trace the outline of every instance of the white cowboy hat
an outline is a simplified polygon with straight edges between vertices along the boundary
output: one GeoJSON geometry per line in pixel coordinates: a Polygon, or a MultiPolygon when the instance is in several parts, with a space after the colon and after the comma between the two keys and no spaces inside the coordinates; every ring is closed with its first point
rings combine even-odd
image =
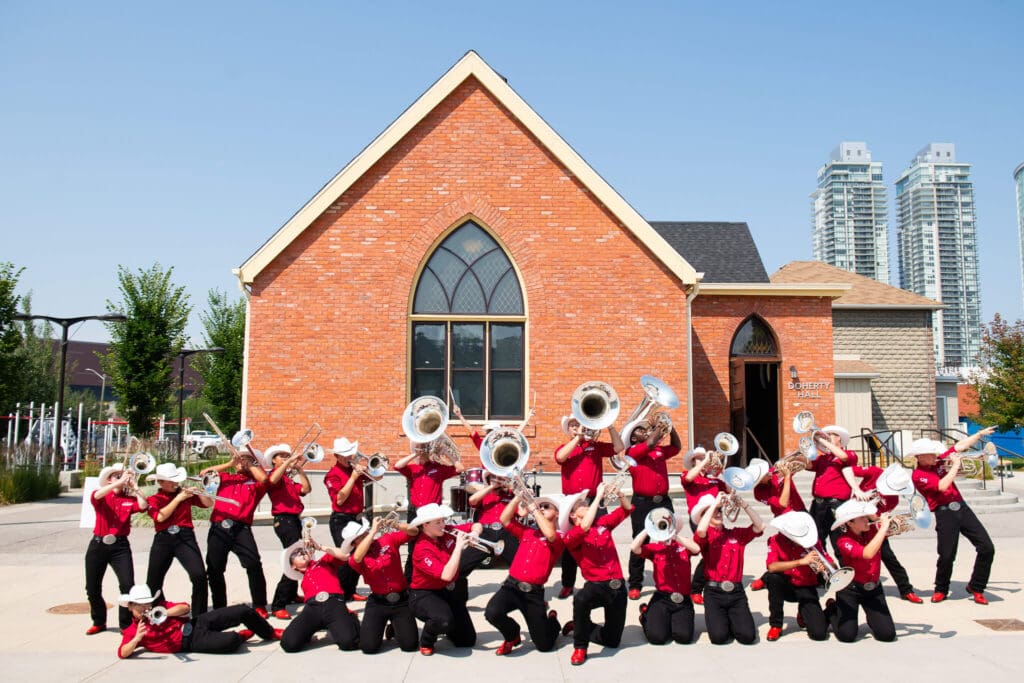
{"type": "Polygon", "coordinates": [[[790,511],[775,517],[769,524],[775,528],[790,540],[805,548],[812,548],[818,542],[818,534],[816,524],[810,514],[804,511],[790,511]]]}
{"type": "Polygon", "coordinates": [[[933,454],[937,456],[946,452],[949,447],[939,441],[926,438],[922,438],[916,440],[912,443],[907,451],[907,456],[915,457],[922,455],[933,454]]]}
{"type": "Polygon", "coordinates": [[[340,548],[343,554],[351,554],[353,542],[360,536],[368,531],[370,526],[366,520],[360,521],[351,521],[346,524],[342,531],[343,542],[340,548]]]}
{"type": "Polygon", "coordinates": [[[409,526],[418,527],[426,522],[433,521],[439,519],[446,519],[454,515],[454,510],[447,505],[434,503],[430,503],[421,507],[417,508],[417,515],[409,524],[409,526]]]}
{"type": "Polygon", "coordinates": [[[566,415],[561,418],[561,428],[565,435],[571,438],[573,436],[570,431],[569,427],[571,422],[576,422],[578,425],[578,420],[572,416],[566,415]]]}
{"type": "Polygon", "coordinates": [[[692,469],[694,465],[694,459],[698,456],[707,456],[707,450],[698,445],[697,447],[687,452],[683,457],[683,467],[687,470],[692,469]]]}
{"type": "Polygon", "coordinates": [[[697,502],[690,511],[690,518],[694,523],[698,523],[708,508],[715,504],[716,496],[709,494],[704,494],[697,502]]]}
{"type": "Polygon", "coordinates": [[[755,485],[760,482],[763,477],[767,474],[771,468],[770,463],[763,459],[756,458],[751,459],[746,469],[750,472],[754,479],[755,485]]]}
{"type": "Polygon", "coordinates": [[[186,480],[188,475],[185,468],[169,463],[163,463],[157,466],[153,474],[147,476],[147,480],[162,481],[168,481],[176,483],[180,483],[186,480]]]}
{"type": "Polygon", "coordinates": [[[876,482],[876,488],[880,494],[888,496],[910,496],[914,494],[915,490],[912,479],[901,463],[893,463],[884,470],[879,476],[876,482]]]}
{"type": "Polygon", "coordinates": [[[273,458],[277,455],[284,455],[291,456],[291,448],[288,444],[280,443],[271,446],[264,451],[264,456],[269,462],[273,463],[273,458]]]}
{"type": "Polygon", "coordinates": [[[116,477],[120,477],[124,469],[124,465],[121,463],[117,463],[103,468],[98,475],[98,486],[102,488],[110,483],[110,479],[116,477]]]}
{"type": "MultiPolygon", "coordinates": [[[[292,559],[297,552],[303,550],[303,541],[299,540],[284,549],[281,554],[281,563],[282,573],[288,578],[296,581],[301,582],[305,574],[297,570],[292,566],[292,559]]],[[[314,560],[311,556],[310,561],[314,560]]]]}
{"type": "Polygon", "coordinates": [[[585,499],[590,490],[585,489],[577,493],[564,495],[559,503],[558,530],[562,533],[566,532],[572,527],[569,516],[578,501],[585,499]]]}
{"type": "Polygon", "coordinates": [[[484,434],[494,430],[500,429],[501,427],[500,423],[492,420],[493,421],[488,421],[481,425],[480,431],[484,434]]]}
{"type": "Polygon", "coordinates": [[[842,449],[846,447],[851,437],[849,431],[842,427],[837,425],[829,425],[821,429],[822,432],[830,434],[835,434],[839,436],[842,449]]]}
{"type": "Polygon", "coordinates": [[[137,584],[132,586],[128,594],[121,594],[118,600],[120,604],[125,605],[129,603],[142,604],[148,604],[153,602],[162,594],[159,589],[154,596],[147,584],[137,584]]]}
{"type": "Polygon", "coordinates": [[[850,499],[838,506],[835,513],[835,521],[831,527],[832,530],[836,530],[850,521],[865,516],[872,516],[877,514],[877,506],[873,503],[855,500],[850,499]]]}
{"type": "Polygon", "coordinates": [[[358,441],[351,442],[345,437],[339,437],[334,440],[332,452],[336,455],[340,455],[344,457],[350,457],[356,453],[358,449],[358,441]]]}

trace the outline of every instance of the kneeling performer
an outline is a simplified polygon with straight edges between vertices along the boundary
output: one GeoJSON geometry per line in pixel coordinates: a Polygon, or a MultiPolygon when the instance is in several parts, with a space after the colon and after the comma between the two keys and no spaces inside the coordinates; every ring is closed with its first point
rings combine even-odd
{"type": "Polygon", "coordinates": [[[671,639],[680,644],[692,644],[694,635],[694,606],[690,597],[691,583],[690,556],[700,554],[700,548],[693,540],[682,535],[683,523],[669,508],[656,508],[645,518],[645,527],[634,540],[631,546],[632,554],[652,561],[654,582],[656,590],[648,604],[641,605],[641,625],[648,642],[658,645],[667,644],[671,639]]]}

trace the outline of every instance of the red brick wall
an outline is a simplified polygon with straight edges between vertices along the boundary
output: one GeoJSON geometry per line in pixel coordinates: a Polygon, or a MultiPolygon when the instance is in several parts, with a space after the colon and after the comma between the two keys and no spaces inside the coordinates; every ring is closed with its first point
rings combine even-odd
{"type": "MultiPolygon", "coordinates": [[[[536,395],[537,416],[527,435],[531,442],[531,466],[541,460],[548,470],[554,469],[552,451],[564,440],[558,425],[576,385],[587,379],[609,381],[620,392],[624,419],[640,399],[638,377],[646,372],[657,375],[685,396],[686,360],[684,292],[672,275],[564,168],[472,78],[461,85],[360,179],[259,275],[252,286],[246,419],[261,445],[297,439],[313,420],[325,427],[321,442],[328,448],[336,435],[359,440],[364,453],[380,450],[394,457],[408,453],[408,443],[400,431],[400,416],[407,402],[408,311],[418,269],[448,228],[471,215],[506,247],[522,275],[527,309],[527,398],[536,395]]],[[[462,429],[449,429],[471,461],[477,454],[462,429]]],[[[686,405],[672,413],[685,441],[686,405]]]]}
{"type": "Polygon", "coordinates": [[[752,314],[759,314],[774,332],[781,357],[779,381],[781,385],[780,406],[784,453],[797,448],[799,436],[790,430],[793,417],[802,410],[812,411],[819,426],[830,424],[834,419],[834,390],[831,299],[818,297],[744,297],[701,294],[693,301],[694,354],[694,421],[695,443],[709,445],[717,432],[730,430],[729,359],[733,337],[744,320],[752,314]],[[797,366],[801,382],[827,381],[831,383],[828,390],[819,390],[820,398],[798,398],[795,391],[788,389],[790,364],[797,366]]]}

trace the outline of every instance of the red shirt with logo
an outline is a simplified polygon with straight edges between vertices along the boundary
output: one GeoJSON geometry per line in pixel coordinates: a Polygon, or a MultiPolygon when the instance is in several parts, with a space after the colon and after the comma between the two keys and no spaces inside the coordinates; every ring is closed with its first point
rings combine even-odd
{"type": "Polygon", "coordinates": [[[487,492],[475,507],[479,508],[478,522],[486,526],[500,521],[500,516],[504,509],[514,496],[512,492],[504,488],[500,488],[487,492]]]}
{"type": "Polygon", "coordinates": [[[677,455],[680,451],[679,447],[671,445],[659,445],[649,448],[646,441],[642,441],[629,448],[627,454],[636,460],[637,466],[629,469],[632,479],[634,494],[650,497],[667,494],[669,487],[669,478],[667,466],[667,460],[677,455]]]}
{"type": "MultiPolygon", "coordinates": [[[[877,480],[885,470],[876,466],[869,466],[865,467],[855,466],[851,468],[854,475],[861,478],[860,486],[863,491],[868,492],[873,490],[877,491],[877,480]]],[[[878,512],[880,514],[891,511],[897,507],[899,503],[899,497],[891,495],[887,496],[883,496],[879,493],[879,499],[876,503],[878,512]]]]}
{"type": "Polygon", "coordinates": [[[272,503],[271,515],[288,514],[300,515],[303,511],[304,506],[301,493],[303,485],[301,481],[297,481],[285,474],[276,485],[271,485],[268,491],[268,495],[272,503]]]}
{"type": "Polygon", "coordinates": [[[692,512],[692,510],[702,496],[709,494],[715,496],[719,492],[727,492],[727,487],[725,483],[717,478],[710,478],[700,474],[691,481],[687,481],[685,470],[681,476],[681,483],[685,493],[688,511],[692,512]]]}
{"type": "Polygon", "coordinates": [[[225,520],[230,520],[251,525],[255,511],[267,489],[266,484],[257,482],[247,474],[220,474],[221,483],[217,495],[240,502],[238,506],[222,501],[215,501],[211,516],[211,522],[215,523],[225,520]]]}
{"type": "MultiPolygon", "coordinates": [[[[155,653],[166,653],[173,654],[181,651],[182,643],[182,626],[191,620],[187,617],[169,617],[158,625],[147,623],[147,629],[138,646],[155,653]]],[[[122,632],[122,640],[117,652],[119,658],[123,658],[121,654],[121,648],[133,639],[138,632],[139,620],[133,618],[132,623],[122,632]]],[[[169,609],[183,603],[163,602],[163,606],[169,609]]],[[[154,602],[151,607],[161,603],[154,602]]]]}
{"type": "Polygon", "coordinates": [[[126,536],[130,533],[132,515],[142,511],[136,496],[126,496],[111,490],[102,498],[96,498],[94,491],[91,497],[91,502],[95,510],[95,521],[93,533],[99,536],[110,535],[121,536],[126,536]]]}
{"type": "Polygon", "coordinates": [[[851,567],[854,571],[854,581],[858,583],[878,582],[880,577],[881,559],[881,552],[877,552],[872,559],[864,559],[864,549],[871,541],[876,533],[873,529],[862,535],[847,531],[840,536],[837,541],[837,546],[844,565],[851,567]]]}
{"type": "Polygon", "coordinates": [[[690,556],[695,554],[679,543],[674,541],[666,543],[647,543],[642,546],[640,556],[652,561],[654,584],[657,590],[668,593],[680,593],[684,595],[689,595],[691,590],[691,579],[690,556]]]}
{"type": "MultiPolygon", "coordinates": [[[[766,567],[776,562],[787,562],[799,560],[807,554],[807,550],[779,532],[768,539],[768,553],[766,559],[766,567]]],[[[799,565],[781,573],[788,577],[793,586],[802,587],[809,587],[818,585],[818,575],[809,565],[799,565]]]]}
{"type": "MultiPolygon", "coordinates": [[[[410,585],[410,589],[421,590],[441,590],[446,588],[451,581],[445,581],[440,577],[454,550],[456,542],[455,536],[449,533],[444,533],[438,538],[431,538],[421,532],[420,536],[414,546],[412,579],[410,585]]],[[[473,524],[468,523],[460,525],[446,525],[445,530],[458,529],[467,533],[471,530],[473,524]]]]}
{"type": "Polygon", "coordinates": [[[839,459],[831,453],[819,453],[818,457],[810,463],[811,470],[816,474],[811,488],[813,496],[821,498],[833,498],[843,500],[849,499],[851,495],[851,489],[842,473],[844,467],[851,467],[857,464],[857,455],[852,451],[845,451],[845,457],[839,459]]]}
{"type": "MultiPolygon", "coordinates": [[[[562,493],[567,495],[580,492],[586,489],[593,493],[603,478],[603,459],[612,457],[615,453],[613,445],[607,442],[580,441],[568,456],[564,462],[560,463],[562,483],[562,493]]],[[[561,449],[561,445],[555,452],[561,449]]]]}
{"type": "Polygon", "coordinates": [[[155,494],[147,498],[149,516],[154,520],[154,527],[156,532],[161,532],[172,526],[183,528],[193,528],[192,506],[202,507],[197,496],[192,496],[180,502],[164,522],[158,520],[161,509],[169,504],[178,495],[177,491],[169,493],[159,489],[155,494]]]}
{"type": "Polygon", "coordinates": [[[600,582],[624,578],[612,534],[613,529],[630,515],[623,507],[618,507],[611,512],[596,519],[590,529],[585,531],[579,526],[572,527],[563,537],[565,546],[577,563],[584,578],[588,581],[600,582]]]}
{"type": "Polygon", "coordinates": [[[364,508],[364,497],[363,482],[357,481],[353,486],[347,498],[340,506],[336,503],[338,493],[355,474],[353,468],[343,465],[342,461],[338,461],[325,476],[324,483],[327,489],[330,499],[333,512],[354,515],[360,514],[364,508]]]}
{"type": "Polygon", "coordinates": [[[706,538],[694,536],[705,558],[705,571],[707,580],[720,582],[729,581],[739,584],[742,580],[745,546],[754,539],[762,535],[761,531],[755,533],[752,527],[741,527],[729,529],[713,527],[708,528],[706,538]]]}
{"type": "Polygon", "coordinates": [[[455,467],[432,462],[423,465],[413,462],[396,470],[409,481],[409,501],[411,505],[418,508],[431,503],[441,503],[444,483],[447,479],[457,476],[458,472],[455,467]]]}
{"type": "Polygon", "coordinates": [[[962,503],[963,498],[955,483],[951,483],[946,491],[939,491],[940,475],[935,467],[924,468],[919,465],[914,471],[912,477],[916,489],[926,500],[930,510],[934,511],[937,507],[955,502],[962,503]]]}
{"type": "Polygon", "coordinates": [[[511,564],[509,574],[514,580],[539,585],[545,584],[555,564],[559,559],[564,549],[564,542],[560,535],[554,542],[549,542],[539,529],[525,526],[513,519],[506,527],[512,535],[519,539],[519,546],[511,564]]]}
{"type": "Polygon", "coordinates": [[[338,575],[341,561],[331,555],[323,554],[322,556],[310,562],[303,574],[301,585],[305,602],[313,601],[318,593],[325,592],[329,594],[340,595],[344,594],[338,575]]]}
{"type": "Polygon", "coordinates": [[[362,575],[373,593],[377,595],[386,595],[393,592],[403,592],[408,588],[399,552],[399,546],[409,541],[411,537],[403,531],[396,531],[382,536],[372,542],[370,548],[361,562],[355,562],[354,555],[349,558],[349,566],[362,575]]]}
{"type": "Polygon", "coordinates": [[[758,484],[752,491],[755,499],[769,506],[774,517],[790,511],[806,511],[805,505],[795,483],[791,481],[788,507],[783,507],[780,502],[784,481],[784,477],[780,474],[773,471],[770,476],[768,481],[762,484],[758,484]]]}

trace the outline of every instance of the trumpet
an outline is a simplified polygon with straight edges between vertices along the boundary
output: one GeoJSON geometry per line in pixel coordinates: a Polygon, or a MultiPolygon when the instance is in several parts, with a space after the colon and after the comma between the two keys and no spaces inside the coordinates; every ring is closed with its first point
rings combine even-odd
{"type": "Polygon", "coordinates": [[[143,612],[143,616],[151,625],[159,625],[166,621],[168,617],[168,613],[166,607],[162,606],[155,606],[143,612]]]}
{"type": "Polygon", "coordinates": [[[491,552],[494,555],[501,555],[505,546],[504,540],[499,540],[495,542],[488,541],[468,533],[456,528],[445,529],[446,533],[456,538],[463,537],[467,538],[467,544],[479,550],[491,552]]]}
{"type": "Polygon", "coordinates": [[[368,456],[357,451],[351,458],[351,463],[353,467],[361,468],[364,472],[366,477],[376,482],[381,480],[384,476],[388,469],[389,463],[387,456],[383,455],[379,452],[368,456]]]}
{"type": "Polygon", "coordinates": [[[302,547],[305,553],[311,558],[313,553],[316,548],[317,544],[312,538],[312,532],[318,524],[317,518],[310,516],[301,518],[302,528],[302,547]]]}
{"type": "Polygon", "coordinates": [[[588,440],[596,438],[597,433],[613,424],[618,417],[620,406],[618,395],[609,384],[597,381],[589,381],[578,386],[573,393],[571,400],[571,411],[573,416],[583,429],[591,431],[585,433],[588,440]]]}

